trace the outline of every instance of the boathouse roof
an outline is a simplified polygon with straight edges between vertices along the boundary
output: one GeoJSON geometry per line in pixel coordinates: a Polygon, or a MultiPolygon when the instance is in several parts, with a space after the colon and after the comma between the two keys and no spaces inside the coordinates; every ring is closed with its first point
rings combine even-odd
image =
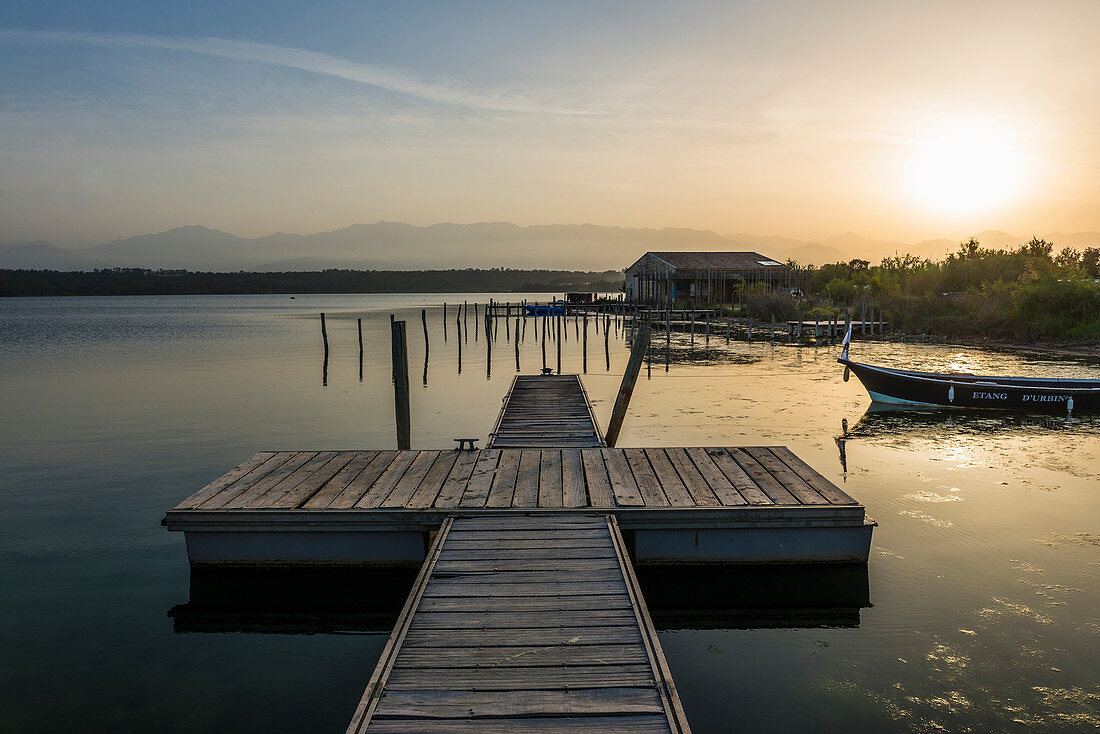
{"type": "Polygon", "coordinates": [[[672,269],[680,271],[687,270],[788,270],[788,265],[756,252],[746,251],[733,252],[699,251],[659,252],[651,251],[646,253],[626,270],[632,270],[648,259],[655,260],[672,269]]]}

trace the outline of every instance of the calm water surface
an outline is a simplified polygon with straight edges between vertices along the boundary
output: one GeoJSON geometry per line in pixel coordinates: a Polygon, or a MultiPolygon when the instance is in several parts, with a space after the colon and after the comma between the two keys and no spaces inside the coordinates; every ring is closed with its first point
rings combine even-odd
{"type": "MultiPolygon", "coordinates": [[[[451,305],[444,342],[441,300],[487,301],[487,295],[14,299],[0,300],[0,368],[4,415],[0,436],[0,730],[7,731],[294,731],[343,731],[385,641],[385,616],[329,609],[338,582],[298,586],[231,581],[228,598],[216,581],[190,578],[182,537],[159,526],[164,510],[257,450],[386,447],[394,445],[388,342],[389,313],[409,321],[413,447],[449,447],[453,436],[487,435],[516,366],[514,350],[502,327],[491,349],[472,315],[461,340],[451,305]],[[319,311],[329,313],[330,359],[323,375],[319,311]],[[360,379],[355,318],[363,318],[366,358],[360,379]],[[426,366],[420,307],[427,307],[430,351],[426,366]]],[[[620,446],[785,444],[859,500],[878,523],[866,574],[760,572],[711,582],[719,600],[703,615],[656,613],[663,645],[695,731],[996,731],[1023,732],[1094,731],[1100,724],[1100,418],[957,412],[872,412],[859,382],[842,383],[834,349],[726,341],[674,335],[666,368],[663,334],[636,390],[620,446]]],[[[1100,367],[1087,362],[955,347],[856,343],[853,357],[895,365],[998,373],[1100,376],[1100,367]]],[[[606,422],[627,354],[624,330],[612,326],[605,355],[603,328],[591,331],[585,383],[602,424],[606,422]]],[[[542,347],[529,321],[522,331],[521,368],[530,373],[542,366],[542,347]]],[[[583,370],[576,328],[570,321],[562,345],[563,371],[583,370]]],[[[653,600],[674,594],[651,577],[653,600]]],[[[555,367],[557,344],[548,341],[546,363],[555,367]]]]}

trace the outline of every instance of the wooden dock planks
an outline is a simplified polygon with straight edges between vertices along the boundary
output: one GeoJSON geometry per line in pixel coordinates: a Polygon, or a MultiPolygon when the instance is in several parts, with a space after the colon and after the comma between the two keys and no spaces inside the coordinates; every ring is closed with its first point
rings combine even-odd
{"type": "Polygon", "coordinates": [[[686,732],[690,730],[614,519],[610,517],[557,513],[536,518],[510,515],[447,519],[440,531],[348,728],[349,734],[367,732],[537,731],[686,732]]]}
{"type": "Polygon", "coordinates": [[[544,447],[599,447],[603,442],[590,404],[578,375],[552,375],[542,376],[520,375],[514,379],[488,443],[488,447],[503,448],[544,447]]]}
{"type": "Polygon", "coordinates": [[[171,513],[216,510],[271,512],[278,510],[414,510],[472,508],[520,509],[593,508],[727,508],[751,506],[800,507],[858,506],[853,499],[784,447],[608,449],[595,447],[409,451],[265,452],[253,457],[176,506],[171,513]]]}

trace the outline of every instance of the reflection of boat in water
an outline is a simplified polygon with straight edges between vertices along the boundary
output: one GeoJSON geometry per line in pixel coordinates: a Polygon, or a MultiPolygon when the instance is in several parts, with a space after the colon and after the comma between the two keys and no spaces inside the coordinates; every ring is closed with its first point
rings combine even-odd
{"type": "Polygon", "coordinates": [[[550,304],[544,304],[524,305],[525,316],[563,315],[565,312],[565,303],[562,301],[557,301],[550,304]]]}
{"type": "Polygon", "coordinates": [[[1074,417],[1051,415],[1044,416],[966,408],[946,410],[938,406],[905,405],[873,402],[849,429],[845,420],[841,435],[837,437],[838,442],[862,438],[926,438],[932,440],[942,439],[949,435],[975,435],[1024,436],[1053,431],[1064,431],[1071,434],[1095,436],[1100,429],[1100,415],[1096,414],[1074,417]]]}
{"type": "Polygon", "coordinates": [[[849,329],[839,361],[845,365],[845,381],[851,371],[859,379],[875,402],[905,405],[996,408],[1046,412],[1100,409],[1100,380],[993,376],[935,373],[895,369],[854,362],[848,359],[848,344],[851,334],[849,329]]]}

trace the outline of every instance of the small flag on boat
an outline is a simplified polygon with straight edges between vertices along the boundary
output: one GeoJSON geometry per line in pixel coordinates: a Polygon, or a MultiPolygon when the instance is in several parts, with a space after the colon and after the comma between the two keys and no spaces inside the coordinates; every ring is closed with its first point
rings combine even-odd
{"type": "Polygon", "coordinates": [[[842,359],[848,359],[849,346],[852,335],[852,326],[851,323],[842,341],[842,349],[840,357],[842,359]]]}

